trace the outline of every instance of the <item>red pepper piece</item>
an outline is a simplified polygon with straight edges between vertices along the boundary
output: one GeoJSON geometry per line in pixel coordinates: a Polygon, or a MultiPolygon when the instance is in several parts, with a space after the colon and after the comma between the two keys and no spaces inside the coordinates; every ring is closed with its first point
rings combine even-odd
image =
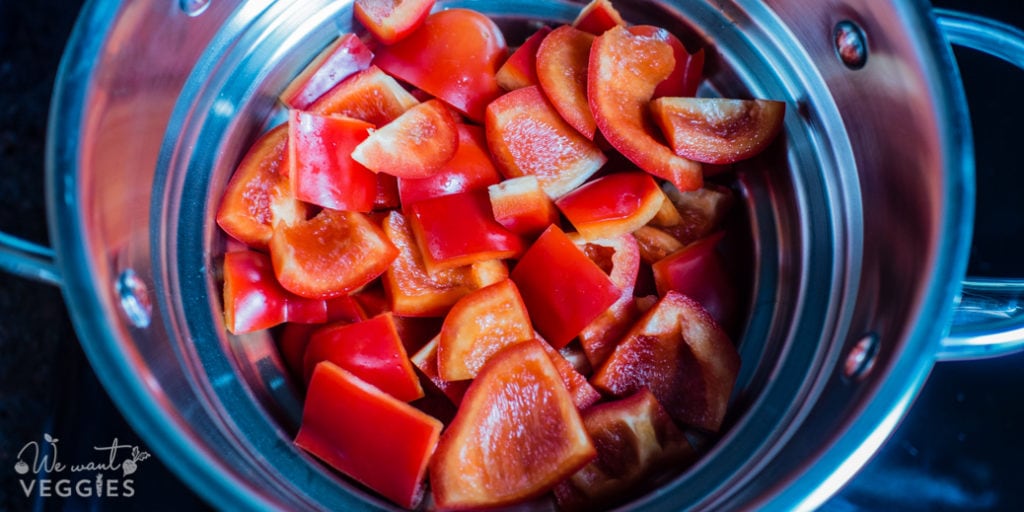
{"type": "Polygon", "coordinates": [[[538,82],[545,95],[564,120],[589,140],[595,140],[596,125],[587,100],[587,79],[590,51],[595,35],[566,25],[557,28],[548,35],[541,44],[537,52],[537,72],[538,82]]]}
{"type": "Polygon", "coordinates": [[[341,36],[325,49],[294,79],[280,96],[281,102],[291,109],[305,110],[326,92],[348,77],[367,68],[372,60],[373,54],[355,34],[349,33],[341,36]]]}
{"type": "Polygon", "coordinates": [[[584,238],[589,239],[610,238],[632,232],[646,224],[657,214],[665,199],[665,195],[651,176],[642,172],[625,172],[607,175],[590,182],[556,200],[557,206],[584,238]]]}
{"type": "Polygon", "coordinates": [[[325,94],[309,108],[309,112],[320,115],[337,115],[359,119],[377,126],[383,126],[420,102],[396,80],[372,64],[366,69],[341,82],[325,94]]]}
{"type": "Polygon", "coordinates": [[[610,0],[593,0],[585,6],[577,16],[572,25],[577,29],[588,32],[595,35],[599,35],[612,28],[618,26],[625,26],[626,23],[619,12],[613,7],[610,0]]]}
{"type": "Polygon", "coordinates": [[[337,324],[324,327],[313,333],[304,355],[304,373],[307,378],[312,376],[313,368],[321,361],[329,361],[351,372],[361,379],[400,400],[408,402],[422,397],[424,393],[402,343],[391,314],[385,313],[370,319],[350,324],[337,324]]]}
{"type": "Polygon", "coordinates": [[[467,191],[481,189],[500,182],[502,178],[493,164],[485,141],[483,128],[477,126],[461,123],[457,125],[458,137],[458,147],[452,158],[430,177],[418,179],[406,178],[399,178],[399,194],[402,204],[409,205],[425,199],[467,191]]]}
{"type": "Polygon", "coordinates": [[[512,272],[511,277],[518,287],[536,330],[556,349],[562,348],[615,302],[621,293],[602,270],[593,262],[556,226],[552,225],[543,233],[518,262],[512,272]]]}
{"type": "Polygon", "coordinates": [[[288,226],[279,224],[270,243],[271,257],[277,279],[285,289],[302,296],[314,298],[332,298],[347,294],[368,283],[385,272],[399,252],[384,234],[382,230],[361,213],[323,209],[315,218],[288,226]]]}
{"type": "Polygon", "coordinates": [[[533,329],[525,306],[515,284],[509,278],[500,282],[477,290],[460,299],[452,308],[443,322],[438,350],[439,375],[446,380],[453,381],[474,378],[487,360],[503,348],[512,344],[533,338],[533,329]]]}
{"type": "Polygon", "coordinates": [[[670,182],[681,190],[694,190],[703,184],[702,168],[699,163],[680,157],[659,139],[660,131],[650,118],[649,105],[658,85],[670,75],[676,66],[669,33],[663,29],[650,30],[634,27],[628,28],[617,26],[597,37],[592,47],[588,71],[588,100],[599,131],[615,149],[643,170],[670,182]]]}
{"type": "Polygon", "coordinates": [[[296,199],[292,190],[287,159],[288,128],[286,124],[282,124],[263,135],[253,144],[236,169],[226,188],[218,209],[216,220],[218,224],[228,235],[254,248],[265,248],[273,233],[273,225],[282,222],[288,223],[305,218],[307,209],[305,205],[296,199]]]}
{"type": "Polygon", "coordinates": [[[423,482],[429,460],[435,450],[443,424],[436,419],[378,389],[329,361],[317,365],[310,380],[303,411],[302,423],[295,440],[296,444],[341,472],[362,483],[402,507],[415,508],[425,495],[423,482]]]}
{"type": "Polygon", "coordinates": [[[492,358],[469,387],[456,415],[442,437],[430,466],[430,479],[436,505],[441,509],[462,509],[506,505],[540,495],[593,459],[597,453],[585,431],[578,412],[557,370],[537,339],[509,346],[492,358]]]}
{"type": "Polygon", "coordinates": [[[428,272],[412,232],[404,216],[393,210],[384,221],[384,232],[399,251],[398,257],[392,262],[382,279],[390,301],[392,311],[399,316],[444,316],[456,301],[474,290],[501,280],[507,277],[507,269],[502,261],[488,260],[461,267],[440,271],[433,274],[428,272]]]}
{"type": "Polygon", "coordinates": [[[582,135],[562,118],[536,85],[511,91],[487,105],[485,126],[487,142],[497,167],[506,178],[528,175],[535,175],[550,198],[558,198],[574,189],[595,173],[607,161],[607,157],[593,142],[582,135]]]}
{"type": "Polygon", "coordinates": [[[718,431],[724,419],[727,405],[740,365],[738,352],[727,335],[704,308],[693,299],[670,290],[639,320],[618,345],[612,354],[591,378],[591,383],[604,392],[623,397],[645,388],[649,388],[671,417],[680,425],[686,425],[712,432],[718,431]]]}
{"type": "Polygon", "coordinates": [[[374,63],[389,74],[406,82],[445,102],[476,122],[483,122],[484,107],[503,92],[494,76],[509,52],[504,37],[499,27],[486,15],[466,9],[452,8],[430,14],[422,25],[401,41],[378,49],[374,63]]]}
{"type": "Polygon", "coordinates": [[[423,23],[435,3],[435,0],[355,0],[354,5],[354,17],[379,41],[385,44],[392,44],[406,37],[423,23]]]}
{"type": "Polygon", "coordinates": [[[576,244],[585,254],[608,274],[611,281],[622,293],[619,298],[580,332],[579,337],[583,349],[592,367],[599,367],[611,352],[615,346],[639,315],[634,302],[633,295],[641,263],[639,246],[633,235],[625,234],[614,238],[587,241],[579,237],[571,237],[576,244]]]}
{"type": "Polygon", "coordinates": [[[486,190],[473,190],[424,200],[408,206],[409,222],[421,251],[426,267],[430,273],[463,266],[480,261],[518,257],[524,249],[523,240],[495,220],[486,190]]]}
{"type": "Polygon", "coordinates": [[[599,405],[584,412],[583,419],[586,430],[597,448],[598,457],[578,472],[556,486],[554,493],[560,509],[568,511],[592,510],[597,507],[606,507],[621,503],[632,497],[643,480],[658,477],[658,471],[671,467],[683,468],[695,459],[695,452],[682,431],[674,423],[650,391],[645,388],[628,397],[599,405]]]}
{"type": "Polygon", "coordinates": [[[555,205],[542,189],[536,176],[527,175],[505,180],[487,188],[495,220],[513,232],[530,238],[538,236],[549,226],[559,221],[559,212],[555,205]]]}
{"type": "Polygon", "coordinates": [[[253,251],[231,251],[224,256],[224,305],[226,326],[231,333],[240,334],[269,328],[287,321],[307,323],[323,323],[327,317],[327,309],[325,301],[301,297],[289,292],[279,284],[274,275],[271,259],[265,254],[253,251]]]}
{"type": "Polygon", "coordinates": [[[376,129],[353,149],[350,157],[372,171],[407,178],[423,178],[433,176],[454,155],[458,145],[458,135],[455,118],[444,104],[437,100],[429,100],[407,110],[394,120],[376,129]]]}
{"type": "Polygon", "coordinates": [[[318,115],[292,109],[289,118],[289,158],[290,174],[296,198],[317,205],[338,210],[368,212],[372,210],[377,192],[377,176],[351,157],[352,150],[369,135],[373,125],[353,118],[318,115]]]}
{"type": "Polygon", "coordinates": [[[690,297],[702,305],[720,325],[730,325],[734,318],[737,305],[735,286],[726,269],[721,256],[715,249],[726,233],[721,231],[684,247],[651,265],[659,296],[673,290],[690,297]]]}
{"type": "Polygon", "coordinates": [[[537,50],[544,37],[551,32],[551,27],[543,26],[530,36],[509,56],[496,73],[496,80],[502,88],[509,91],[538,84],[536,65],[537,50]]]}

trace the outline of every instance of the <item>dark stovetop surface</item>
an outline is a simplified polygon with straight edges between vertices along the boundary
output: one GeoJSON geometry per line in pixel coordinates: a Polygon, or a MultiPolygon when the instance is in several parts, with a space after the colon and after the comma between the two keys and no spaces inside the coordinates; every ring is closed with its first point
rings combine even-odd
{"type": "MultiPolygon", "coordinates": [[[[999,359],[938,364],[905,420],[875,458],[825,508],[829,510],[1024,510],[1021,458],[1024,453],[1024,402],[1018,393],[1024,386],[1024,353],[999,359]]],[[[42,444],[45,433],[59,440],[61,460],[94,460],[94,446],[110,445],[115,437],[121,445],[145,446],[118,413],[95,378],[77,342],[59,290],[0,273],[0,509],[123,509],[176,510],[203,507],[203,503],[152,457],[140,472],[132,497],[26,499],[13,469],[20,449],[31,440],[42,444]]],[[[41,0],[29,3],[0,0],[0,225],[0,230],[40,243],[47,243],[42,170],[47,110],[56,65],[82,0],[41,0]]],[[[976,275],[1024,276],[1024,217],[1018,212],[1024,179],[1019,158],[1024,74],[970,51],[957,51],[972,110],[978,157],[978,204],[971,272],[976,275]]],[[[1019,0],[935,0],[934,5],[984,14],[1024,28],[1024,7],[1019,0]]]]}

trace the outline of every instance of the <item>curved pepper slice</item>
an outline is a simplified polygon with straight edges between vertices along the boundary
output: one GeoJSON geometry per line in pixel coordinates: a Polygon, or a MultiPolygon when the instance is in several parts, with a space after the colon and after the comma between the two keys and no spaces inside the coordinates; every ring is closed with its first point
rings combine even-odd
{"type": "Polygon", "coordinates": [[[277,279],[285,289],[302,296],[314,298],[331,298],[346,294],[359,288],[384,273],[393,260],[397,257],[398,251],[378,226],[369,220],[365,214],[325,209],[312,219],[291,225],[278,225],[270,242],[271,257],[277,279]]]}
{"type": "Polygon", "coordinates": [[[556,368],[536,339],[507,347],[490,359],[470,386],[454,419],[442,436],[430,465],[430,479],[436,504],[441,509],[461,509],[504,505],[542,494],[594,458],[596,451],[588,436],[575,406],[556,368]]]}
{"type": "Polygon", "coordinates": [[[511,277],[518,287],[536,329],[554,348],[559,349],[566,345],[588,325],[611,306],[620,297],[621,293],[602,270],[581,251],[557,226],[552,225],[543,233],[518,262],[512,272],[511,277]]]}
{"type": "Polygon", "coordinates": [[[514,283],[507,279],[468,294],[457,302],[446,317],[442,326],[438,350],[439,375],[444,379],[450,381],[469,379],[475,377],[487,360],[504,347],[533,338],[533,330],[526,308],[514,283]]]}
{"type": "Polygon", "coordinates": [[[341,472],[362,483],[400,506],[414,509],[425,495],[423,482],[430,457],[434,452],[443,426],[440,421],[363,381],[351,373],[329,362],[323,362],[315,366],[305,400],[301,427],[295,439],[296,444],[341,472]]]}
{"type": "Polygon", "coordinates": [[[590,51],[595,35],[566,25],[554,29],[543,41],[537,52],[537,76],[539,86],[563,119],[588,139],[595,140],[596,125],[587,100],[587,79],[590,51]]]}
{"type": "Polygon", "coordinates": [[[654,137],[660,134],[650,117],[649,104],[658,85],[673,72],[675,61],[668,31],[659,28],[651,30],[635,27],[616,26],[596,38],[591,49],[588,73],[588,98],[598,129],[611,145],[640,168],[658,177],[668,180],[681,190],[692,190],[700,187],[703,181],[701,164],[676,155],[666,144],[654,137]]]}
{"type": "Polygon", "coordinates": [[[776,137],[781,130],[784,118],[785,102],[759,99],[747,100],[714,98],[664,97],[654,100],[650,105],[655,121],[661,129],[676,154],[694,160],[711,164],[728,164],[749,158],[763,151],[776,137]]]}
{"type": "Polygon", "coordinates": [[[301,201],[296,200],[292,190],[287,159],[288,128],[286,124],[282,124],[263,135],[253,144],[236,169],[226,188],[218,209],[216,220],[219,226],[232,237],[254,248],[265,248],[273,233],[273,225],[282,222],[292,222],[305,217],[307,208],[301,201]]]}

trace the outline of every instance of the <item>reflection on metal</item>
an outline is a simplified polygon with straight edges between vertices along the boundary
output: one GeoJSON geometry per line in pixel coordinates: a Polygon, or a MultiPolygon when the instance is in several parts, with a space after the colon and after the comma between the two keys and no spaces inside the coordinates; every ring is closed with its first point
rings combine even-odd
{"type": "Polygon", "coordinates": [[[139,328],[148,327],[151,321],[153,308],[148,287],[131,268],[120,273],[115,285],[121,308],[132,325],[139,328]]]}
{"type": "Polygon", "coordinates": [[[860,69],[865,65],[868,57],[868,49],[866,37],[864,33],[858,25],[849,20],[845,20],[838,23],[833,32],[836,51],[841,61],[850,69],[860,69]]]}

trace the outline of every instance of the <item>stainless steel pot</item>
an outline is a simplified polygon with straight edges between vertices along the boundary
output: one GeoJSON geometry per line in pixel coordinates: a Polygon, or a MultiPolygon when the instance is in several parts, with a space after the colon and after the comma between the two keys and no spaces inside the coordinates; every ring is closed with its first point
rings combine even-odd
{"type": "MultiPolygon", "coordinates": [[[[948,41],[978,47],[1024,66],[1024,36],[1011,28],[952,13],[933,14],[923,1],[825,0],[615,1],[630,22],[656,22],[710,48],[708,94],[767,97],[787,100],[786,143],[771,168],[738,174],[755,251],[749,309],[740,343],[743,364],[726,431],[697,464],[631,505],[642,509],[809,508],[821,503],[860,468],[896,425],[937,359],[997,355],[1017,348],[1024,338],[1024,321],[1012,304],[1024,286],[1013,279],[963,282],[973,214],[973,158],[966,106],[948,41]]],[[[351,2],[144,0],[125,2],[96,0],[86,6],[66,50],[53,100],[48,139],[48,207],[53,250],[0,235],[0,267],[61,286],[85,351],[110,395],[159,458],[212,503],[228,508],[385,508],[389,505],[321,465],[291,444],[302,408],[267,335],[229,336],[224,329],[215,272],[225,241],[211,218],[233,166],[257,133],[281,118],[275,95],[305,63],[294,55],[312,55],[335,35],[351,30],[351,2]]],[[[570,22],[581,2],[461,0],[441,4],[472,7],[502,18],[509,29],[524,28],[525,18],[570,22]]]]}

